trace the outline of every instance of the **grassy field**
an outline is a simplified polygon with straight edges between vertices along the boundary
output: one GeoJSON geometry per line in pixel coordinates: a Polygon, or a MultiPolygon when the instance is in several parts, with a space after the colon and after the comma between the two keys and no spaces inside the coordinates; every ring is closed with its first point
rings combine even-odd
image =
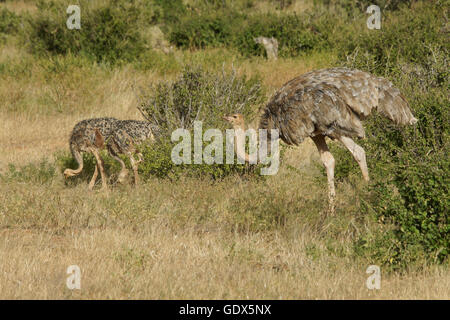
{"type": "MultiPolygon", "coordinates": [[[[0,299],[341,299],[450,299],[450,271],[447,265],[427,265],[400,272],[389,272],[382,269],[381,290],[369,290],[366,286],[368,258],[353,254],[354,241],[363,234],[372,234],[381,225],[361,212],[359,199],[367,188],[361,177],[355,174],[337,184],[337,213],[333,216],[327,216],[327,186],[316,149],[311,141],[305,141],[300,147],[287,149],[277,175],[262,180],[233,176],[217,181],[199,178],[182,178],[178,182],[152,178],[136,188],[130,185],[114,186],[107,192],[88,191],[85,182],[68,186],[54,162],[57,152],[67,151],[70,132],[76,122],[85,118],[111,116],[121,119],[142,119],[137,107],[137,95],[140,87],[175,77],[185,62],[201,63],[211,69],[234,66],[239,74],[260,75],[269,96],[286,81],[311,70],[335,65],[337,58],[334,52],[320,52],[268,61],[263,57],[243,57],[232,49],[212,48],[191,51],[175,49],[170,55],[158,54],[163,66],[154,70],[140,70],[127,63],[110,68],[75,55],[40,57],[29,53],[14,35],[0,43],[0,66],[4,66],[0,78],[0,147],[0,260],[0,299]],[[66,268],[77,264],[82,271],[81,290],[68,290],[66,268]]],[[[33,1],[8,1],[0,6],[14,12],[35,14],[36,8],[33,1]]],[[[311,7],[310,1],[298,1],[288,10],[301,11],[311,7]]],[[[263,12],[270,9],[270,3],[256,5],[263,12]]]]}

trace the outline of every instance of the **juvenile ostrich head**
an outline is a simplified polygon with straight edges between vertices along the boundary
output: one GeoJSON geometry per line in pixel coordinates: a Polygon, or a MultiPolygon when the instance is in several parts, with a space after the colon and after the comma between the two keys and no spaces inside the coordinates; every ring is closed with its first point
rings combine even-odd
{"type": "Polygon", "coordinates": [[[242,114],[238,113],[227,116],[224,116],[223,119],[228,122],[232,124],[234,128],[243,128],[245,122],[244,117],[242,114]]]}

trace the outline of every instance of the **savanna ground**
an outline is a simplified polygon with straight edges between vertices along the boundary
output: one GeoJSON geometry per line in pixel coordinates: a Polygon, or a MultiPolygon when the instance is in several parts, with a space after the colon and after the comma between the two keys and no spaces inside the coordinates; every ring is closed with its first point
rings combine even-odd
{"type": "MultiPolygon", "coordinates": [[[[114,185],[109,192],[87,191],[87,183],[67,184],[55,162],[58,152],[67,152],[70,132],[76,122],[84,118],[110,116],[122,119],[142,119],[137,107],[137,88],[176,77],[183,63],[194,62],[212,69],[233,65],[240,74],[260,76],[269,96],[286,81],[311,70],[335,65],[337,58],[334,53],[314,52],[296,57],[282,57],[275,62],[261,57],[245,57],[228,48],[207,48],[195,50],[173,49],[168,58],[160,52],[162,67],[142,70],[127,63],[111,67],[73,55],[45,57],[33,55],[15,36],[9,36],[1,43],[0,63],[3,68],[0,77],[0,171],[6,178],[0,180],[0,299],[87,299],[96,298],[119,299],[393,299],[450,299],[450,271],[447,265],[426,264],[399,272],[382,271],[381,290],[368,290],[366,269],[372,262],[366,257],[353,254],[355,237],[363,233],[371,233],[381,226],[361,212],[359,199],[366,187],[358,173],[337,183],[337,213],[327,217],[327,184],[315,148],[309,140],[297,148],[289,148],[284,155],[278,174],[262,180],[231,175],[219,181],[202,178],[185,177],[174,181],[153,177],[138,187],[114,185]],[[66,268],[77,264],[82,271],[81,290],[69,290],[66,286],[66,268]],[[11,174],[11,165],[20,169],[11,174]]],[[[19,13],[36,14],[36,5],[31,1],[0,2],[0,7],[19,13]]],[[[313,6],[309,1],[297,1],[288,9],[300,12],[313,6]]],[[[272,4],[266,2],[255,5],[258,10],[270,10],[272,4]]]]}

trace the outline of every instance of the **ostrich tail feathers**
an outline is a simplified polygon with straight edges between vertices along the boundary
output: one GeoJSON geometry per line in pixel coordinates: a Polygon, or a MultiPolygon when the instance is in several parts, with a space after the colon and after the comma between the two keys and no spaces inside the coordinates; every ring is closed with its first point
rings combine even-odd
{"type": "Polygon", "coordinates": [[[410,109],[409,103],[407,102],[406,98],[402,95],[398,89],[393,86],[391,82],[383,78],[379,78],[378,97],[378,102],[377,111],[391,120],[397,124],[402,125],[412,125],[416,123],[417,119],[413,115],[410,109]]]}

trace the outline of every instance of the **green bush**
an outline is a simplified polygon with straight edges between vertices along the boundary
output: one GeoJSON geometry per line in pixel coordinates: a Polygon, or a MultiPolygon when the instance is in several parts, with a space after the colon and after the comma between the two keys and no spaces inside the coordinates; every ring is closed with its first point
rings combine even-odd
{"type": "Polygon", "coordinates": [[[269,13],[267,14],[248,16],[248,22],[240,32],[238,32],[234,41],[234,45],[244,56],[259,55],[265,55],[264,47],[255,43],[254,38],[261,36],[276,38],[279,44],[279,56],[284,57],[292,57],[309,52],[314,49],[321,49],[327,46],[326,42],[330,21],[325,24],[323,18],[318,17],[315,19],[310,18],[307,14],[300,15],[292,14],[286,14],[280,15],[269,13]]]}
{"type": "Polygon", "coordinates": [[[26,36],[32,52],[40,54],[63,54],[72,53],[85,55],[99,62],[106,62],[115,63],[121,60],[128,61],[135,60],[145,48],[145,43],[139,31],[140,12],[139,7],[134,5],[138,0],[134,0],[130,2],[120,1],[112,1],[111,5],[91,9],[87,3],[81,6],[81,30],[71,30],[67,28],[66,21],[68,17],[66,13],[67,4],[52,1],[39,3],[37,17],[29,17],[30,30],[26,36]]]}
{"type": "Polygon", "coordinates": [[[224,14],[222,12],[218,14],[208,15],[198,15],[187,18],[181,23],[175,26],[169,36],[169,40],[178,47],[183,48],[199,49],[207,47],[216,47],[230,45],[232,41],[233,33],[233,25],[238,20],[239,16],[231,14],[224,14]]]}
{"type": "Polygon", "coordinates": [[[273,13],[250,15],[241,14],[227,9],[211,14],[197,15],[188,17],[178,26],[172,30],[169,37],[171,42],[178,47],[196,49],[208,47],[218,47],[222,46],[233,47],[245,56],[264,55],[265,51],[262,45],[255,43],[254,38],[261,36],[268,37],[275,37],[279,43],[279,56],[284,57],[296,56],[314,49],[320,49],[328,47],[327,40],[331,30],[330,23],[331,15],[323,16],[323,13],[318,14],[316,18],[312,18],[308,13],[298,16],[294,14],[286,14],[278,15],[273,13]]]}
{"type": "Polygon", "coordinates": [[[154,0],[153,7],[154,5],[154,15],[152,21],[156,23],[164,23],[168,25],[173,25],[179,23],[181,17],[187,14],[187,10],[182,0],[169,0],[171,1],[163,0],[154,0]]]}
{"type": "MultiPolygon", "coordinates": [[[[234,71],[218,73],[208,72],[198,67],[186,67],[177,80],[168,82],[160,82],[141,95],[140,109],[145,118],[160,127],[162,132],[160,142],[142,147],[145,161],[140,167],[144,176],[156,175],[162,177],[176,178],[181,175],[202,176],[208,176],[217,179],[235,173],[243,174],[254,173],[254,166],[231,164],[215,164],[211,165],[201,164],[175,165],[171,159],[171,150],[177,144],[170,141],[172,131],[179,128],[193,130],[194,121],[202,121],[202,133],[210,128],[224,129],[230,127],[222,119],[223,115],[238,112],[244,114],[248,120],[254,116],[255,107],[263,102],[264,96],[259,80],[255,78],[249,79],[237,76],[234,71]]],[[[210,142],[204,142],[205,147],[210,142]]]]}
{"type": "Polygon", "coordinates": [[[257,77],[248,79],[244,76],[238,76],[235,71],[210,72],[198,66],[186,66],[177,80],[173,81],[161,81],[147,90],[143,90],[140,97],[140,104],[139,108],[145,117],[151,122],[159,126],[168,136],[174,130],[178,128],[192,129],[194,121],[203,121],[203,128],[215,128],[222,129],[227,127],[222,119],[223,115],[237,112],[241,113],[248,119],[252,119],[255,114],[255,106],[259,105],[264,101],[265,97],[260,81],[257,77]]]}
{"type": "Polygon", "coordinates": [[[444,22],[443,7],[429,4],[420,4],[412,10],[406,8],[393,12],[386,12],[383,16],[382,26],[380,30],[369,30],[365,27],[362,32],[353,33],[345,39],[343,32],[334,39],[333,44],[342,60],[352,59],[353,66],[363,68],[375,73],[382,75],[386,75],[391,72],[398,71],[397,67],[404,63],[409,63],[420,64],[424,62],[424,58],[428,57],[430,53],[430,46],[446,48],[448,51],[449,45],[445,33],[441,31],[444,22]]]}
{"type": "Polygon", "coordinates": [[[19,28],[20,22],[20,18],[15,13],[10,11],[5,8],[3,8],[0,12],[0,34],[12,34],[17,32],[19,28]]]}
{"type": "Polygon", "coordinates": [[[369,156],[369,167],[373,181],[369,188],[370,195],[362,207],[369,213],[374,212],[378,220],[394,226],[389,232],[378,234],[374,242],[387,237],[396,240],[392,243],[386,242],[387,248],[379,245],[371,247],[370,256],[396,268],[405,268],[415,262],[444,262],[449,257],[450,239],[450,224],[448,209],[450,204],[449,187],[450,180],[449,141],[449,122],[448,98],[435,92],[421,96],[411,100],[416,116],[419,120],[417,128],[396,128],[386,120],[376,117],[368,123],[368,132],[371,137],[363,144],[369,156]],[[389,247],[389,256],[385,253],[389,247]]]}

